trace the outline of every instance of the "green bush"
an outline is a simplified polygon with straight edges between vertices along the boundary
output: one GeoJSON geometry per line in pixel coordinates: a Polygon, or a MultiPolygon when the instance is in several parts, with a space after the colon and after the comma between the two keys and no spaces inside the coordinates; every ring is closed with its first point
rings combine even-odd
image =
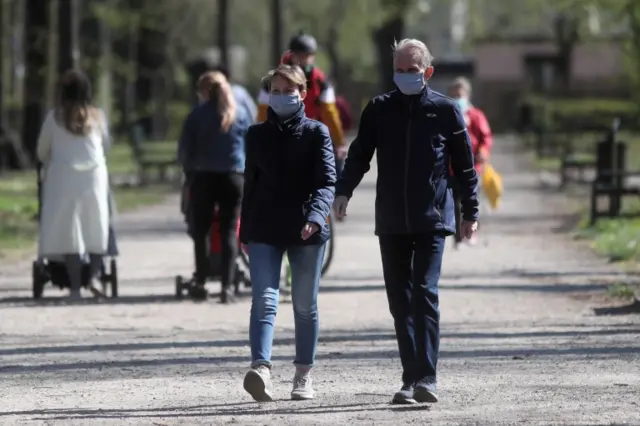
{"type": "Polygon", "coordinates": [[[551,98],[531,97],[526,100],[533,106],[535,122],[548,130],[561,130],[571,123],[583,123],[590,126],[606,128],[610,126],[614,118],[620,118],[624,127],[628,129],[637,129],[640,124],[640,110],[638,105],[632,101],[620,99],[592,98],[551,98]]]}

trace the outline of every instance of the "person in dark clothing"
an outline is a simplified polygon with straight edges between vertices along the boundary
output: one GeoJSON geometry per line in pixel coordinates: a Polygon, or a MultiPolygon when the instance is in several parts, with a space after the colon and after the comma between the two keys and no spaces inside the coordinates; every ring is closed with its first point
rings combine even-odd
{"type": "Polygon", "coordinates": [[[314,364],[318,335],[318,318],[317,297],[326,243],[329,237],[328,218],[333,201],[336,178],[334,151],[328,128],[324,124],[306,117],[303,101],[306,95],[306,77],[298,66],[281,65],[266,78],[270,95],[267,120],[250,128],[246,137],[247,157],[241,227],[241,241],[247,244],[252,282],[252,300],[250,320],[251,369],[244,378],[244,389],[257,401],[272,401],[271,358],[275,318],[277,311],[282,260],[286,251],[291,269],[291,294],[294,311],[296,350],[294,363],[296,367],[291,398],[295,400],[310,399],[314,396],[310,375],[310,371],[314,364]]]}
{"type": "Polygon", "coordinates": [[[230,285],[234,282],[235,266],[238,248],[236,228],[242,196],[244,180],[243,176],[245,164],[244,136],[249,126],[249,119],[243,109],[237,107],[231,87],[222,73],[211,71],[202,75],[197,82],[197,90],[200,104],[193,109],[185,121],[179,143],[178,159],[186,174],[190,194],[188,212],[194,246],[195,260],[195,289],[192,293],[193,297],[206,298],[205,282],[208,275],[209,265],[207,242],[215,208],[218,207],[221,237],[221,279],[222,283],[221,302],[226,303],[233,301],[230,285]]]}
{"type": "Polygon", "coordinates": [[[375,232],[379,239],[384,279],[391,314],[394,322],[403,372],[401,390],[394,395],[393,403],[437,402],[436,385],[436,371],[439,347],[439,312],[438,285],[446,237],[455,233],[455,219],[449,169],[451,163],[460,191],[462,210],[462,232],[468,239],[476,232],[478,216],[477,178],[469,138],[462,113],[453,100],[430,89],[425,82],[432,76],[431,56],[425,44],[415,39],[404,39],[394,46],[394,80],[398,89],[375,98],[369,102],[362,114],[357,137],[350,147],[345,166],[336,187],[335,209],[338,215],[345,216],[348,201],[365,174],[376,151],[378,172],[375,208],[375,232]]]}

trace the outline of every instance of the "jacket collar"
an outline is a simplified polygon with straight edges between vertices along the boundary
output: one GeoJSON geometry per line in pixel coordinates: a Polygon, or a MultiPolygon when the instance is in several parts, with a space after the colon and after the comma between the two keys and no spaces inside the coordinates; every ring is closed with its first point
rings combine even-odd
{"type": "Polygon", "coordinates": [[[422,105],[426,104],[431,95],[432,91],[427,83],[424,88],[421,92],[415,95],[404,95],[398,88],[396,91],[396,97],[404,104],[408,105],[417,102],[422,105]]]}
{"type": "Polygon", "coordinates": [[[303,103],[302,102],[297,111],[290,117],[283,119],[276,114],[270,106],[268,109],[268,121],[279,128],[279,130],[284,131],[295,133],[295,130],[299,128],[301,123],[306,116],[303,103]]]}

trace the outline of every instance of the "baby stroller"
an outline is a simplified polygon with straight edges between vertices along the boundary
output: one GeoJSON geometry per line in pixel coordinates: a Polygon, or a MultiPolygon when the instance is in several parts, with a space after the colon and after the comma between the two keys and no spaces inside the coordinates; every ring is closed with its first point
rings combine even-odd
{"type": "MultiPolygon", "coordinates": [[[[209,252],[209,280],[219,280],[221,277],[220,265],[221,259],[221,242],[219,218],[219,213],[216,208],[213,215],[208,244],[209,252]]],[[[177,299],[182,299],[185,291],[191,295],[195,287],[195,271],[193,275],[189,280],[181,275],[175,276],[175,292],[177,299]]],[[[181,211],[187,224],[187,233],[192,236],[190,227],[189,208],[189,182],[187,178],[184,184],[181,196],[181,211]]],[[[240,285],[244,284],[246,288],[251,286],[251,282],[248,276],[240,267],[240,259],[236,259],[235,270],[234,289],[237,296],[240,292],[240,285]]],[[[240,224],[240,220],[238,220],[236,228],[236,234],[239,238],[240,224]]]]}
{"type": "MultiPolygon", "coordinates": [[[[71,287],[66,265],[63,258],[39,258],[32,263],[32,290],[34,299],[41,299],[45,286],[48,282],[62,290],[71,287]]],[[[116,259],[118,252],[113,225],[110,222],[107,252],[100,269],[99,280],[102,286],[102,293],[106,295],[108,286],[110,287],[110,294],[111,298],[118,298],[118,280],[116,259]],[[108,257],[109,266],[107,270],[105,263],[108,257]]],[[[38,212],[38,219],[40,218],[42,198],[42,165],[38,163],[37,168],[38,212]]],[[[90,284],[91,269],[88,260],[83,264],[82,277],[82,288],[88,288],[90,284]]],[[[113,216],[113,204],[111,196],[109,198],[109,206],[111,217],[113,216]]]]}

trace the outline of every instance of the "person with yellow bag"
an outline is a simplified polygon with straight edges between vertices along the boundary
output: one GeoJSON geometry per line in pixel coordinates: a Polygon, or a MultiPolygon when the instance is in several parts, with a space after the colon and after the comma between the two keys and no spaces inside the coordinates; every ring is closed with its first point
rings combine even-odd
{"type": "MultiPolygon", "coordinates": [[[[449,88],[449,96],[455,100],[466,121],[467,131],[471,142],[476,171],[481,178],[480,182],[487,196],[492,197],[489,202],[492,206],[499,201],[501,193],[501,184],[500,177],[488,163],[489,158],[493,143],[492,133],[487,118],[481,109],[471,104],[470,99],[472,90],[470,81],[464,77],[456,77],[449,88]],[[489,188],[484,185],[490,179],[489,188]],[[487,192],[488,188],[491,192],[491,196],[487,192]]],[[[460,200],[457,188],[454,183],[453,191],[457,221],[457,231],[455,237],[455,249],[462,242],[463,238],[460,231],[460,200]]],[[[476,243],[476,236],[468,241],[472,245],[476,243]]]]}

